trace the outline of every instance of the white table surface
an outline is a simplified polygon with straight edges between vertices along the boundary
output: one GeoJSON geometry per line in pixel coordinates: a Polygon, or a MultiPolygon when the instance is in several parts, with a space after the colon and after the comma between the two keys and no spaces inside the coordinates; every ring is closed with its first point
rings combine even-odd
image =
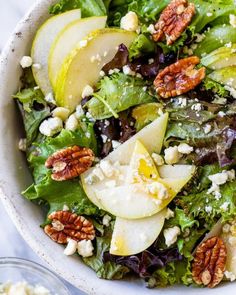
{"type": "MultiPolygon", "coordinates": [[[[36,262],[41,264],[45,264],[29,247],[21,237],[15,228],[13,224],[4,209],[0,202],[0,228],[1,236],[0,257],[16,257],[28,259],[36,262]]],[[[13,30],[16,24],[26,11],[34,2],[34,0],[0,0],[1,9],[0,10],[0,50],[3,48],[10,34],[13,30]]],[[[68,287],[72,295],[81,295],[86,294],[76,289],[68,284],[68,287]]]]}

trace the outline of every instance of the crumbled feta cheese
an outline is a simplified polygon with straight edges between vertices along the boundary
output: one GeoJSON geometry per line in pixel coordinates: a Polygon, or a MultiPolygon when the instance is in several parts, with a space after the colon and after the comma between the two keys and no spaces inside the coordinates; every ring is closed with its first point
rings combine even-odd
{"type": "Polygon", "coordinates": [[[70,131],[74,131],[78,128],[79,124],[75,114],[71,114],[73,115],[70,115],[68,119],[66,120],[65,125],[65,129],[70,131]]]}
{"type": "Polygon", "coordinates": [[[181,143],[178,147],[178,152],[182,154],[189,154],[193,152],[194,148],[189,145],[185,143],[181,143]]]}
{"type": "Polygon", "coordinates": [[[105,76],[105,72],[104,71],[100,71],[99,75],[101,76],[99,77],[104,77],[105,76]]]}
{"type": "Polygon", "coordinates": [[[228,175],[226,171],[223,171],[223,172],[208,176],[209,180],[213,181],[211,182],[217,185],[221,185],[225,184],[228,180],[228,175]]]}
{"type": "Polygon", "coordinates": [[[173,226],[175,227],[169,228],[164,230],[165,243],[166,243],[167,247],[169,247],[174,244],[177,240],[178,235],[181,233],[180,228],[177,226],[173,226]]]}
{"type": "Polygon", "coordinates": [[[44,98],[46,102],[53,104],[56,104],[54,97],[52,93],[48,93],[45,97],[46,98],[44,98]]]}
{"type": "Polygon", "coordinates": [[[39,70],[42,68],[41,64],[37,63],[36,63],[32,65],[33,68],[39,70]]]}
{"type": "Polygon", "coordinates": [[[78,244],[77,241],[73,240],[74,239],[69,239],[68,242],[67,246],[64,251],[64,253],[66,256],[70,256],[76,253],[78,244]]]}
{"type": "Polygon", "coordinates": [[[83,240],[79,242],[78,243],[77,247],[78,251],[78,254],[85,258],[88,257],[92,256],[93,254],[93,252],[94,248],[92,243],[91,240],[83,240]]]}
{"type": "Polygon", "coordinates": [[[34,286],[29,284],[26,282],[20,282],[14,283],[8,282],[4,284],[0,284],[0,294],[7,295],[51,295],[51,292],[43,286],[39,285],[34,286]]]}
{"type": "Polygon", "coordinates": [[[224,46],[228,48],[231,48],[232,46],[232,42],[228,42],[230,43],[226,43],[224,46]]]}
{"type": "Polygon", "coordinates": [[[87,119],[89,119],[89,121],[94,122],[96,121],[93,117],[88,111],[86,114],[87,119]]]}
{"type": "Polygon", "coordinates": [[[100,167],[103,172],[104,173],[107,178],[108,176],[108,178],[113,176],[115,172],[115,170],[112,166],[111,162],[107,160],[102,160],[100,163],[100,167]]]}
{"type": "Polygon", "coordinates": [[[211,132],[211,128],[212,128],[210,124],[208,124],[204,126],[203,129],[205,134],[207,134],[211,132]]]}
{"type": "Polygon", "coordinates": [[[151,57],[148,61],[148,64],[153,64],[155,60],[152,58],[151,57]]]}
{"type": "Polygon", "coordinates": [[[132,71],[130,67],[128,66],[130,65],[126,65],[124,66],[123,67],[123,73],[126,75],[134,76],[137,74],[133,71],[132,71]]]}
{"type": "Polygon", "coordinates": [[[230,25],[234,27],[235,29],[236,27],[236,15],[230,14],[229,19],[229,21],[230,25]]]}
{"type": "Polygon", "coordinates": [[[27,68],[32,66],[33,62],[32,58],[29,56],[23,56],[21,60],[20,59],[20,64],[22,68],[27,68]]]}
{"type": "Polygon", "coordinates": [[[151,24],[147,27],[147,31],[151,34],[152,34],[152,35],[156,33],[156,32],[155,28],[153,24],[151,24]]]}
{"type": "Polygon", "coordinates": [[[162,156],[155,153],[154,154],[153,152],[152,157],[154,161],[157,166],[161,166],[164,165],[164,160],[162,156]]]}
{"type": "Polygon", "coordinates": [[[113,140],[112,141],[112,145],[113,149],[117,149],[121,144],[119,141],[113,140]]]}
{"type": "Polygon", "coordinates": [[[202,107],[201,103],[195,103],[197,104],[193,104],[191,107],[191,109],[197,111],[197,112],[201,111],[202,107]]]}
{"type": "Polygon", "coordinates": [[[225,226],[222,227],[222,232],[225,233],[229,233],[230,231],[231,225],[227,223],[223,225],[225,226]]]}
{"type": "Polygon", "coordinates": [[[171,209],[167,208],[165,219],[169,220],[169,219],[174,217],[175,215],[173,211],[171,209]]]}
{"type": "Polygon", "coordinates": [[[135,12],[129,11],[125,16],[121,18],[121,20],[120,27],[125,30],[130,31],[136,32],[139,28],[139,20],[137,14],[135,12]]]}
{"type": "Polygon", "coordinates": [[[18,146],[19,150],[23,151],[24,153],[26,151],[27,147],[27,139],[25,138],[21,138],[19,141],[18,146]]]}
{"type": "Polygon", "coordinates": [[[76,107],[76,111],[75,114],[77,119],[79,119],[84,115],[84,111],[81,105],[79,105],[76,107]]]}
{"type": "Polygon", "coordinates": [[[179,104],[181,108],[183,108],[187,106],[187,99],[183,97],[179,97],[178,100],[178,104],[179,104]]]}
{"type": "Polygon", "coordinates": [[[39,128],[40,133],[46,136],[52,136],[58,133],[62,130],[63,126],[63,123],[61,119],[56,117],[54,118],[50,118],[46,120],[44,120],[41,124],[39,128]]]}
{"type": "Polygon", "coordinates": [[[207,213],[211,213],[212,211],[212,206],[205,206],[205,210],[207,213]]]}
{"type": "Polygon", "coordinates": [[[109,215],[105,214],[107,215],[104,215],[102,222],[103,225],[107,227],[109,226],[112,219],[109,215]]]}
{"type": "Polygon", "coordinates": [[[221,111],[217,114],[221,117],[224,117],[226,114],[222,111],[221,111]]]}
{"type": "Polygon", "coordinates": [[[108,137],[106,135],[102,134],[101,136],[103,143],[106,143],[108,139],[108,137]]]}
{"type": "Polygon", "coordinates": [[[157,196],[159,199],[163,200],[168,198],[169,196],[167,188],[161,183],[159,182],[153,182],[149,184],[147,184],[147,188],[148,192],[152,194],[153,195],[157,196]]]}
{"type": "Polygon", "coordinates": [[[83,90],[82,93],[82,98],[85,98],[93,95],[94,91],[94,90],[90,85],[86,85],[83,90]]]}
{"type": "Polygon", "coordinates": [[[211,17],[213,14],[210,12],[209,11],[206,15],[209,17],[211,17]]]}
{"type": "Polygon", "coordinates": [[[194,35],[195,38],[196,36],[196,38],[195,42],[198,43],[200,43],[206,36],[204,34],[200,34],[198,33],[194,35]]]}
{"type": "Polygon", "coordinates": [[[164,152],[164,157],[166,164],[167,164],[171,165],[176,163],[180,160],[181,156],[178,150],[178,147],[176,146],[172,147],[170,147],[165,149],[164,152]]]}
{"type": "Polygon", "coordinates": [[[64,203],[62,211],[69,211],[71,209],[65,204],[64,203]]]}
{"type": "Polygon", "coordinates": [[[101,181],[105,180],[103,179],[105,178],[103,173],[100,167],[95,167],[97,168],[94,168],[92,173],[101,181]]]}
{"type": "MultiPolygon", "coordinates": [[[[221,208],[225,213],[227,211],[230,204],[229,202],[225,202],[220,206],[220,210],[221,208]]],[[[236,238],[235,239],[236,241],[236,238]]],[[[236,246],[236,243],[235,244],[236,246]]]]}
{"type": "Polygon", "coordinates": [[[57,117],[61,119],[63,121],[65,121],[68,117],[70,113],[70,110],[66,108],[62,107],[58,107],[56,108],[52,111],[52,115],[53,117],[57,117]]]}
{"type": "Polygon", "coordinates": [[[231,281],[231,282],[236,280],[236,278],[235,274],[231,273],[233,272],[225,271],[224,274],[226,278],[227,279],[231,281]]]}

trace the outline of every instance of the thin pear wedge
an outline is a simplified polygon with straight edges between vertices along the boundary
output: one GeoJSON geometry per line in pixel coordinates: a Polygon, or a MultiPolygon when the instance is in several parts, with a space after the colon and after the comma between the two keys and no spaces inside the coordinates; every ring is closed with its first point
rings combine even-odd
{"type": "Polygon", "coordinates": [[[53,91],[51,85],[49,81],[48,68],[48,59],[51,47],[61,30],[62,30],[70,23],[81,18],[81,13],[80,9],[75,9],[52,17],[47,20],[39,29],[36,34],[32,47],[31,52],[31,56],[33,60],[34,64],[38,64],[38,67],[32,67],[34,77],[37,84],[45,95],[53,91]]]}
{"type": "Polygon", "coordinates": [[[73,22],[66,26],[58,35],[51,48],[50,52],[48,66],[49,64],[49,76],[51,84],[54,89],[56,86],[57,76],[60,70],[65,59],[70,53],[74,49],[75,49],[80,41],[84,39],[87,35],[96,30],[100,29],[105,28],[107,17],[105,16],[100,16],[96,17],[92,17],[80,19],[73,22]]]}
{"type": "Polygon", "coordinates": [[[116,255],[124,256],[133,255],[137,254],[145,250],[152,245],[159,235],[163,227],[166,215],[166,208],[160,212],[150,217],[142,219],[136,220],[129,220],[120,218],[116,218],[116,219],[112,236],[110,251],[111,254],[116,255]]]}
{"type": "Polygon", "coordinates": [[[65,60],[58,75],[55,91],[57,104],[61,106],[66,107],[73,111],[80,102],[82,98],[82,93],[85,87],[89,84],[92,88],[97,83],[100,77],[100,72],[104,65],[113,59],[117,51],[118,46],[123,43],[128,47],[136,37],[136,33],[130,32],[124,30],[118,29],[105,28],[105,29],[98,30],[89,35],[83,42],[87,46],[81,46],[81,41],[78,45],[65,60]]]}

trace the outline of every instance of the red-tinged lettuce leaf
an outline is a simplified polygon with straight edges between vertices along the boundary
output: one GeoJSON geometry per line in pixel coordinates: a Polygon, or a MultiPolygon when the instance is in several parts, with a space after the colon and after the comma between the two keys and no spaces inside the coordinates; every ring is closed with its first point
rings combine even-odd
{"type": "Polygon", "coordinates": [[[109,252],[104,253],[104,262],[110,261],[114,262],[119,265],[122,265],[127,267],[142,278],[149,278],[156,269],[165,267],[169,263],[175,261],[181,261],[183,258],[179,252],[177,248],[168,249],[164,250],[156,250],[154,246],[137,255],[127,256],[123,257],[121,256],[117,256],[109,254],[109,252]]]}
{"type": "Polygon", "coordinates": [[[119,47],[117,52],[114,58],[102,68],[102,72],[103,71],[106,73],[104,74],[108,74],[110,70],[118,69],[122,69],[123,67],[123,66],[127,65],[129,58],[129,53],[127,47],[123,44],[122,43],[119,47]]]}

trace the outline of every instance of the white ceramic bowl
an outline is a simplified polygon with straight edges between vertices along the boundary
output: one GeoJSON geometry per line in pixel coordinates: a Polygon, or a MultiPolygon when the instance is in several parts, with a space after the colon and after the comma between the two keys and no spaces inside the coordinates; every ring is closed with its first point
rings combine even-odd
{"type": "Polygon", "coordinates": [[[135,295],[145,295],[154,293],[173,295],[179,295],[186,291],[190,295],[199,295],[203,294],[216,295],[221,295],[223,291],[229,294],[235,294],[236,290],[236,284],[226,284],[212,290],[188,288],[177,286],[168,289],[152,290],[146,289],[140,280],[132,281],[107,281],[98,279],[95,273],[86,266],[76,257],[66,257],[61,246],[56,244],[47,237],[39,226],[43,220],[43,216],[40,208],[22,198],[20,192],[28,186],[32,181],[26,162],[24,155],[18,150],[18,142],[21,137],[22,131],[22,122],[17,111],[16,105],[11,97],[17,90],[19,86],[19,80],[21,73],[19,62],[22,56],[29,54],[32,39],[39,25],[43,23],[48,16],[48,6],[56,1],[50,0],[42,0],[37,2],[31,10],[19,24],[6,47],[2,55],[0,65],[0,155],[0,192],[1,198],[8,212],[22,236],[39,256],[44,259],[55,272],[74,285],[89,294],[106,295],[118,295],[122,294],[135,295]]]}

